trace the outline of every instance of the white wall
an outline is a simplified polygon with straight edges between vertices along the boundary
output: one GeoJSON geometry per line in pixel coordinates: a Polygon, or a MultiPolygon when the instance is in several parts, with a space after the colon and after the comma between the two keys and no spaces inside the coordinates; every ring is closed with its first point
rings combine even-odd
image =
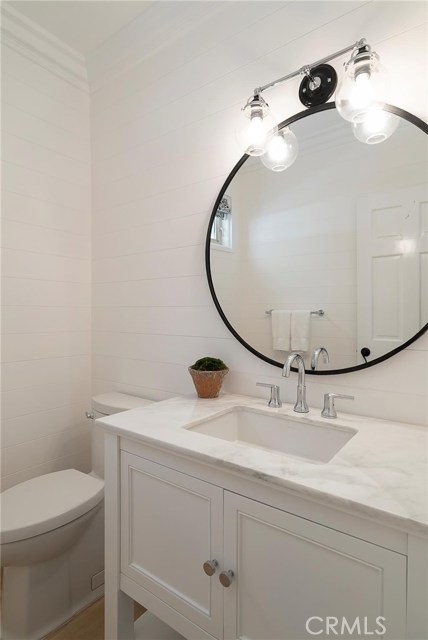
{"type": "MultiPolygon", "coordinates": [[[[116,389],[159,399],[193,390],[186,366],[202,355],[220,356],[230,367],[226,390],[262,396],[254,382],[262,380],[281,384],[284,399],[294,400],[296,379],[281,379],[281,371],[253,357],[227,332],[212,302],[205,277],[204,260],[205,229],[217,194],[240,153],[235,144],[234,127],[238,111],[254,88],[366,36],[391,70],[395,85],[392,102],[426,119],[426,7],[423,3],[403,2],[302,2],[178,3],[185,15],[198,11],[192,28],[177,22],[167,45],[164,38],[150,58],[141,48],[148,35],[165,28],[165,15],[171,3],[154,3],[142,22],[137,19],[129,30],[99,49],[87,62],[93,89],[91,108],[94,223],[94,391],[116,389]],[[125,57],[125,41],[133,55],[125,57]],[[118,64],[118,49],[124,52],[118,64]]],[[[391,360],[367,370],[342,376],[308,378],[308,399],[313,408],[321,406],[323,393],[332,391],[355,394],[355,402],[338,406],[363,414],[426,424],[427,355],[428,343],[426,336],[391,360]]],[[[284,118],[301,109],[297,97],[298,79],[270,92],[269,102],[284,118]]]]}
{"type": "Polygon", "coordinates": [[[89,97],[84,76],[84,61],[75,53],[35,26],[8,9],[2,17],[2,183],[2,269],[3,333],[2,347],[3,413],[2,434],[2,489],[37,475],[69,467],[88,470],[90,447],[84,411],[90,407],[91,389],[90,333],[91,329],[90,196],[89,97]]]}
{"type": "MultiPolygon", "coordinates": [[[[265,392],[255,387],[256,380],[281,383],[283,399],[294,401],[296,380],[281,379],[281,372],[252,356],[227,332],[213,304],[206,281],[203,255],[206,227],[217,194],[240,153],[235,144],[234,130],[237,114],[253,88],[366,36],[384,58],[395,80],[392,102],[426,119],[426,5],[418,2],[237,2],[156,2],[139,18],[89,57],[93,170],[94,339],[93,392],[115,389],[159,399],[194,391],[186,367],[202,354],[222,357],[230,367],[226,390],[260,396],[265,392]]],[[[90,405],[90,196],[89,109],[84,63],[80,56],[23,19],[14,22],[13,13],[3,24],[3,301],[5,305],[3,325],[3,488],[41,473],[68,466],[89,469],[89,445],[83,413],[90,405]]],[[[426,424],[428,340],[426,336],[404,352],[375,368],[352,374],[308,379],[308,398],[312,407],[321,406],[323,392],[335,391],[355,394],[355,402],[342,406],[355,412],[426,424]]],[[[270,104],[284,118],[302,108],[296,96],[299,79],[269,93],[270,104]]]]}

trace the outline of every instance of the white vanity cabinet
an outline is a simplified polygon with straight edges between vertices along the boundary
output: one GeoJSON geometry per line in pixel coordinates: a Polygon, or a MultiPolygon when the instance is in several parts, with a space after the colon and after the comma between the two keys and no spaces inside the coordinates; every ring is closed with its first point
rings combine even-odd
{"type": "MultiPolygon", "coordinates": [[[[337,530],[231,490],[220,485],[221,472],[210,472],[207,478],[196,477],[196,468],[169,454],[165,458],[153,449],[154,462],[150,457],[150,449],[123,442],[126,451],[119,451],[116,478],[121,483],[117,501],[106,505],[108,522],[120,514],[117,535],[111,537],[110,552],[117,549],[119,578],[106,568],[107,580],[117,581],[117,592],[106,583],[107,606],[117,603],[117,615],[112,614],[108,639],[127,640],[125,625],[120,629],[120,618],[129,603],[120,604],[119,591],[135,599],[186,637],[195,640],[214,638],[221,640],[300,640],[331,635],[324,633],[327,617],[338,619],[339,629],[343,619],[351,626],[359,619],[353,635],[338,633],[339,637],[359,637],[363,635],[398,640],[406,639],[407,555],[337,530]],[[379,636],[378,616],[383,618],[386,632],[379,636]],[[211,560],[212,576],[205,574],[204,564],[211,560]],[[219,580],[222,571],[225,587],[219,580]],[[135,450],[148,456],[135,455],[135,450]]],[[[113,442],[120,439],[108,434],[114,459],[113,442]]],[[[107,472],[107,484],[114,475],[114,469],[107,472]]]]}
{"type": "MultiPolygon", "coordinates": [[[[351,626],[358,617],[360,628],[373,632],[379,628],[376,623],[377,616],[383,616],[387,621],[387,632],[383,638],[405,639],[406,635],[406,557],[399,554],[250,499],[225,491],[224,501],[224,565],[233,568],[237,576],[224,598],[224,640],[248,639],[255,640],[299,640],[319,636],[321,629],[326,629],[327,616],[338,619],[336,631],[340,630],[344,617],[351,626]]],[[[339,637],[358,637],[345,634],[339,633],[339,637]]]]}
{"type": "Polygon", "coordinates": [[[222,610],[223,604],[223,588],[218,580],[208,577],[203,568],[205,562],[222,557],[223,535],[223,491],[218,487],[129,453],[121,452],[121,572],[170,607],[215,637],[222,638],[223,628],[222,610]]]}

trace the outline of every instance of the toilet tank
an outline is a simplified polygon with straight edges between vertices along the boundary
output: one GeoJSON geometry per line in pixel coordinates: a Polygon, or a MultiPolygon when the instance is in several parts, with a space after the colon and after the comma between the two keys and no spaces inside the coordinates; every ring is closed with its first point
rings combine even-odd
{"type": "Polygon", "coordinates": [[[154,401],[139,397],[116,392],[110,392],[97,395],[92,397],[92,413],[87,415],[93,418],[92,425],[92,447],[91,452],[92,472],[103,479],[104,476],[104,452],[103,431],[95,422],[96,419],[105,416],[112,415],[116,413],[146,406],[153,403],[154,401]]]}

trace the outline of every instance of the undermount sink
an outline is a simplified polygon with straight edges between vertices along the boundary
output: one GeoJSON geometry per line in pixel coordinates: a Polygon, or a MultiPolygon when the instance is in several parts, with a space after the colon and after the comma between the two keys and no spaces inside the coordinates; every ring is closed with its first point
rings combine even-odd
{"type": "Polygon", "coordinates": [[[202,434],[267,450],[271,452],[285,454],[320,463],[325,463],[331,460],[358,431],[349,427],[324,425],[307,421],[301,417],[293,419],[285,415],[274,413],[270,414],[245,407],[235,407],[225,413],[209,418],[200,423],[186,428],[191,431],[202,434]]]}

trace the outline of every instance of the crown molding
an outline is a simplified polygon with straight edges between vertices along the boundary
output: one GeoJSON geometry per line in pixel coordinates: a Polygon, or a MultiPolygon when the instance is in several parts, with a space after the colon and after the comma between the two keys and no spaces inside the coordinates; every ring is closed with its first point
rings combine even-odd
{"type": "Polygon", "coordinates": [[[86,64],[84,56],[58,39],[49,32],[7,4],[3,3],[1,7],[1,42],[5,45],[43,67],[84,92],[89,93],[88,86],[86,64]]]}

